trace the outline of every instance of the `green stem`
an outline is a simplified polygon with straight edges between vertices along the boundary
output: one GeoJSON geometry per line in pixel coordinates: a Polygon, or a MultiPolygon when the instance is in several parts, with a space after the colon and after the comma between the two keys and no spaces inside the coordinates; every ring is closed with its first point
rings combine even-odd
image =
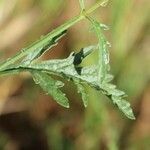
{"type": "Polygon", "coordinates": [[[8,59],[1,64],[0,65],[0,70],[4,70],[3,69],[8,67],[10,65],[21,59],[21,58],[25,56],[29,53],[36,49],[42,47],[48,40],[53,38],[61,32],[64,32],[62,31],[66,30],[72,26],[85,18],[86,18],[86,15],[88,15],[95,11],[96,9],[100,7],[102,2],[100,2],[102,1],[98,2],[88,10],[83,13],[80,13],[80,15],[76,16],[68,21],[62,25],[55,29],[51,32],[46,35],[41,39],[37,41],[28,47],[24,49],[23,49],[14,56],[8,59]]]}

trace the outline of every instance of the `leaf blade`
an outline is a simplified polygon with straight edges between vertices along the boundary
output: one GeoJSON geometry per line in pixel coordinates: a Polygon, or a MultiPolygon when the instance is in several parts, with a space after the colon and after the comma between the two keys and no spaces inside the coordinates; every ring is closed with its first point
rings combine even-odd
{"type": "Polygon", "coordinates": [[[89,18],[90,21],[93,27],[98,39],[98,64],[99,68],[98,73],[99,78],[99,82],[101,85],[106,75],[110,68],[109,63],[109,58],[108,43],[105,37],[102,32],[102,30],[104,27],[106,28],[106,26],[103,25],[105,24],[102,24],[92,18],[89,18]]]}
{"type": "Polygon", "coordinates": [[[113,103],[117,105],[118,107],[129,119],[134,120],[135,120],[135,116],[134,115],[131,107],[129,102],[123,99],[122,99],[119,97],[112,96],[113,103]]]}
{"type": "Polygon", "coordinates": [[[105,96],[106,94],[110,99],[111,97],[112,102],[116,105],[118,106],[116,107],[120,108],[118,109],[124,113],[124,115],[130,119],[135,120],[135,117],[129,102],[123,99],[125,96],[126,98],[126,96],[125,92],[124,92],[120,90],[116,89],[116,86],[112,84],[108,83],[106,84],[102,87],[105,92],[105,96]]]}
{"type": "Polygon", "coordinates": [[[37,85],[38,83],[44,91],[53,97],[55,101],[59,104],[64,107],[69,108],[69,102],[67,98],[64,93],[60,90],[59,91],[60,86],[64,85],[59,81],[59,83],[53,79],[48,75],[45,73],[40,72],[36,71],[35,71],[30,72],[32,73],[33,78],[37,85]]]}
{"type": "Polygon", "coordinates": [[[76,79],[73,79],[74,82],[77,87],[77,90],[79,94],[80,92],[82,99],[82,101],[84,105],[84,107],[87,107],[88,105],[88,94],[87,94],[85,89],[83,85],[82,86],[82,82],[81,84],[80,81],[76,79]]]}

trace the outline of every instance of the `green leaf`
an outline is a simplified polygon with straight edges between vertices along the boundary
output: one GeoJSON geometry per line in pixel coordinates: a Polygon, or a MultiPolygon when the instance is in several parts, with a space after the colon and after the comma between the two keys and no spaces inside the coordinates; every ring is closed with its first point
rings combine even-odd
{"type": "MultiPolygon", "coordinates": [[[[123,100],[123,97],[126,97],[126,95],[124,92],[117,89],[116,90],[116,86],[110,83],[109,83],[113,78],[113,76],[107,73],[110,69],[109,62],[109,53],[108,48],[110,45],[108,41],[106,39],[102,32],[102,30],[108,30],[108,27],[105,25],[100,23],[93,19],[89,18],[90,22],[91,22],[95,32],[98,38],[98,50],[99,54],[98,71],[98,75],[99,77],[97,81],[98,83],[98,87],[95,89],[100,90],[102,90],[102,93],[108,96],[128,118],[132,119],[136,119],[135,118],[129,103],[127,101],[123,100]]],[[[104,6],[107,2],[107,0],[102,3],[104,6]]]]}
{"type": "Polygon", "coordinates": [[[44,54],[45,52],[58,44],[58,40],[63,37],[66,33],[66,30],[64,30],[64,31],[60,33],[51,39],[50,39],[40,47],[39,47],[36,49],[32,51],[27,56],[23,61],[23,63],[25,63],[29,64],[34,60],[38,58],[44,54]]]}
{"type": "Polygon", "coordinates": [[[93,65],[94,66],[87,67],[83,67],[81,73],[81,75],[79,77],[77,76],[80,80],[81,78],[81,81],[86,83],[92,87],[96,88],[94,89],[99,89],[99,86],[97,80],[98,82],[97,70],[97,66],[93,65]]]}
{"type": "Polygon", "coordinates": [[[64,59],[59,59],[53,60],[43,61],[39,63],[31,64],[27,66],[19,66],[26,69],[31,69],[35,70],[44,71],[50,74],[54,74],[60,76],[68,78],[66,79],[71,79],[76,78],[83,82],[87,82],[88,83],[92,85],[90,86],[97,86],[97,68],[96,66],[86,67],[78,67],[73,64],[75,55],[73,52],[68,58],[64,59]]]}
{"type": "Polygon", "coordinates": [[[116,104],[121,111],[130,119],[134,120],[135,118],[134,114],[133,113],[132,109],[130,105],[130,103],[125,100],[120,98],[121,97],[116,96],[112,96],[112,101],[113,99],[114,104],[116,104]]]}
{"type": "Polygon", "coordinates": [[[105,78],[103,82],[103,83],[107,83],[113,80],[114,76],[110,74],[106,74],[105,78]]]}
{"type": "Polygon", "coordinates": [[[110,68],[109,63],[109,55],[108,46],[108,42],[102,32],[103,31],[101,30],[106,28],[106,25],[102,24],[91,18],[89,18],[90,22],[91,22],[95,32],[98,38],[98,50],[99,54],[98,61],[99,70],[98,68],[99,83],[102,84],[103,80],[104,80],[106,75],[110,68]]]}
{"type": "Polygon", "coordinates": [[[85,89],[83,85],[82,86],[82,82],[81,84],[80,81],[76,79],[73,79],[73,82],[76,84],[78,92],[79,93],[81,94],[83,103],[86,108],[88,104],[88,94],[87,94],[85,89]]]}
{"type": "Polygon", "coordinates": [[[116,85],[110,84],[111,83],[103,85],[103,87],[102,88],[107,91],[109,95],[122,96],[126,94],[124,92],[117,89],[116,90],[116,85]]]}
{"type": "Polygon", "coordinates": [[[58,88],[62,87],[64,85],[60,83],[55,81],[54,81],[46,74],[52,74],[66,78],[72,81],[77,85],[78,91],[78,92],[82,94],[82,98],[85,108],[87,105],[87,95],[84,88],[83,84],[87,84],[92,87],[99,91],[100,91],[111,99],[125,115],[131,119],[133,119],[134,115],[130,106],[127,101],[126,101],[122,98],[126,97],[126,96],[124,92],[117,89],[116,90],[116,85],[111,84],[110,82],[113,78],[113,76],[107,73],[102,83],[100,85],[99,83],[99,79],[97,74],[99,67],[98,65],[93,65],[85,67],[79,66],[81,62],[82,62],[84,58],[93,52],[93,47],[88,47],[86,48],[82,48],[80,52],[76,53],[72,52],[67,59],[59,59],[44,61],[36,63],[26,64],[17,66],[13,68],[7,68],[9,69],[4,71],[8,72],[11,70],[25,70],[37,73],[33,75],[35,76],[36,75],[37,80],[39,84],[43,89],[43,90],[52,95],[57,102],[66,107],[68,107],[68,101],[58,88]],[[61,97],[58,97],[58,93],[60,94],[61,92],[61,97]],[[56,91],[60,91],[60,92],[56,93],[58,92],[56,91]],[[41,73],[44,72],[46,73],[41,73]]]}
{"type": "Polygon", "coordinates": [[[135,119],[135,117],[133,113],[132,109],[129,103],[130,102],[128,102],[122,98],[126,97],[126,95],[123,91],[116,89],[116,86],[112,84],[108,83],[107,83],[103,85],[102,88],[104,90],[104,94],[105,94],[112,100],[114,104],[116,104],[121,111],[129,118],[131,119],[135,119]]]}
{"type": "Polygon", "coordinates": [[[67,98],[63,92],[59,89],[65,85],[60,81],[56,81],[50,77],[51,74],[63,77],[73,81],[77,85],[78,91],[82,95],[82,99],[85,107],[88,105],[87,96],[84,86],[85,83],[96,89],[100,91],[111,99],[114,104],[118,106],[118,107],[127,117],[131,119],[135,119],[135,118],[129,103],[123,98],[126,96],[124,92],[117,89],[115,85],[108,83],[114,78],[108,72],[110,68],[109,63],[109,55],[108,48],[110,45],[101,30],[107,30],[109,29],[106,25],[102,24],[91,18],[87,16],[95,10],[100,6],[107,6],[108,0],[99,1],[92,7],[86,11],[82,11],[85,10],[84,0],[79,0],[80,5],[82,12],[77,16],[73,18],[51,32],[44,36],[39,40],[34,43],[28,47],[23,49],[13,57],[7,60],[0,64],[0,75],[14,73],[18,73],[23,71],[27,71],[31,72],[36,83],[39,84],[44,91],[49,94],[52,95],[56,102],[65,107],[69,108],[69,103],[67,98]],[[81,49],[81,51],[77,53],[71,53],[69,57],[65,59],[59,59],[44,61],[37,63],[33,61],[41,56],[49,49],[56,45],[58,41],[61,37],[65,35],[67,29],[74,25],[76,23],[86,18],[88,18],[91,22],[98,39],[98,64],[86,67],[82,67],[81,64],[85,57],[89,55],[95,48],[95,46],[92,46],[81,49]],[[25,57],[25,59],[19,64],[18,62],[25,57]]]}
{"type": "MultiPolygon", "coordinates": [[[[73,52],[70,54],[68,58],[64,59],[56,59],[45,61],[40,62],[36,63],[32,63],[27,65],[20,65],[20,67],[24,68],[40,70],[43,70],[47,72],[54,73],[60,75],[64,75],[69,78],[77,77],[78,78],[82,78],[81,73],[81,72],[85,72],[85,69],[82,69],[82,67],[78,67],[78,65],[82,62],[83,58],[84,58],[90,54],[93,50],[94,47],[95,49],[95,46],[90,46],[86,48],[84,48],[78,53],[77,54],[73,52]]],[[[90,70],[86,68],[86,73],[88,70],[88,73],[95,71],[95,66],[93,70],[92,68],[94,66],[90,67],[90,70]]],[[[96,73],[95,74],[96,76],[96,73]]]]}
{"type": "Polygon", "coordinates": [[[61,81],[56,81],[50,77],[50,76],[45,73],[44,73],[37,71],[32,71],[33,78],[36,84],[39,84],[44,91],[48,94],[52,96],[57,103],[64,107],[69,108],[69,103],[67,98],[64,93],[60,90],[58,89],[64,85],[61,81]]]}

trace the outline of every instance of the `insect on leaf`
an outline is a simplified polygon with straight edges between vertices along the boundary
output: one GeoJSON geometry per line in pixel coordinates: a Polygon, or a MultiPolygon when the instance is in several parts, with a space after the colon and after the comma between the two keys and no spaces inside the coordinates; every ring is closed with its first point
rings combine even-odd
{"type": "MultiPolygon", "coordinates": [[[[83,58],[84,58],[90,54],[95,46],[90,46],[86,48],[84,48],[78,53],[74,53],[74,52],[70,54],[68,58],[64,59],[56,59],[44,61],[36,63],[34,63],[24,66],[20,66],[22,67],[39,70],[43,70],[47,72],[53,72],[54,74],[63,75],[66,77],[71,78],[75,77],[78,78],[82,79],[83,76],[85,80],[88,79],[85,73],[87,74],[87,73],[89,74],[89,78],[91,78],[91,80],[93,80],[93,79],[92,75],[91,77],[90,76],[93,71],[93,68],[91,67],[88,68],[90,69],[82,69],[82,67],[78,67],[78,65],[82,62],[83,58]],[[81,75],[81,71],[83,74],[85,75],[81,75]]],[[[95,68],[94,66],[94,70],[95,72],[95,68]]]]}
{"type": "Polygon", "coordinates": [[[91,46],[90,46],[83,48],[77,53],[75,55],[74,60],[73,64],[74,62],[74,65],[78,65],[81,64],[81,63],[85,57],[86,57],[92,53],[92,52],[98,47],[93,45],[91,46]]]}

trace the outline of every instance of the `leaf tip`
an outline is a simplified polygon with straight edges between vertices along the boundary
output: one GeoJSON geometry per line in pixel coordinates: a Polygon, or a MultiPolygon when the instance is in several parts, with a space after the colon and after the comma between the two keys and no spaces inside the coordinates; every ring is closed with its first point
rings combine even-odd
{"type": "Polygon", "coordinates": [[[66,108],[70,108],[70,107],[69,103],[67,106],[66,104],[66,108]]]}
{"type": "Polygon", "coordinates": [[[88,104],[86,103],[84,103],[84,107],[87,108],[88,104]]]}
{"type": "Polygon", "coordinates": [[[59,103],[60,105],[68,109],[69,107],[70,109],[70,107],[69,103],[64,103],[66,104],[59,103]]]}
{"type": "Polygon", "coordinates": [[[130,116],[127,117],[132,120],[136,120],[136,118],[134,114],[133,115],[133,111],[131,115],[130,113],[130,116]]]}

